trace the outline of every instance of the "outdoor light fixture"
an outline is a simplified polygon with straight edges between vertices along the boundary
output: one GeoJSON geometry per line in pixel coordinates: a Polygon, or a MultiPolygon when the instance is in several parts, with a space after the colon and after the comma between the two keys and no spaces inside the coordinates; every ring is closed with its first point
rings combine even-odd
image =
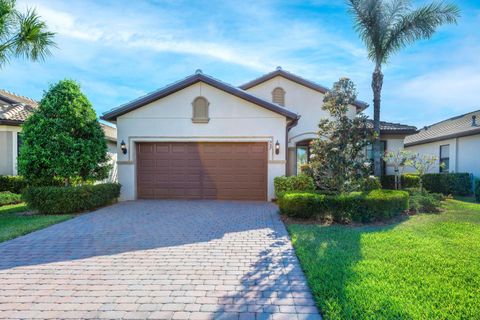
{"type": "Polygon", "coordinates": [[[275,153],[277,156],[280,152],[280,145],[278,139],[275,144],[275,153]]]}
{"type": "Polygon", "coordinates": [[[123,139],[120,145],[121,149],[123,153],[123,154],[127,154],[127,150],[126,143],[124,141],[123,139]]]}

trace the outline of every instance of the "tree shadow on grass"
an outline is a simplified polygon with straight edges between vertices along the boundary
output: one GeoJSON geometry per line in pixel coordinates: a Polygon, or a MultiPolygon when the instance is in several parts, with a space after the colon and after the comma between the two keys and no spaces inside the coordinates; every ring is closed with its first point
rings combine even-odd
{"type": "Polygon", "coordinates": [[[409,312],[398,307],[393,300],[377,299],[372,292],[363,292],[364,296],[359,297],[358,292],[353,293],[355,284],[362,282],[376,281],[364,274],[360,275],[355,270],[357,264],[362,261],[362,238],[365,234],[386,232],[400,226],[406,219],[400,219],[389,225],[364,226],[356,227],[336,225],[329,226],[307,225],[289,225],[289,229],[297,255],[301,262],[317,305],[325,319],[386,319],[390,317],[397,319],[410,319],[409,312]]]}

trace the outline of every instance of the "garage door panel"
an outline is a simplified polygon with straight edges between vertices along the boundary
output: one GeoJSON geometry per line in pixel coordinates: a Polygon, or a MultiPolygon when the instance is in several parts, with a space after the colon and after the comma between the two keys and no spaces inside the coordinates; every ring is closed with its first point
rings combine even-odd
{"type": "Polygon", "coordinates": [[[209,199],[240,200],[266,200],[267,178],[267,143],[165,143],[138,143],[137,148],[137,198],[154,199],[209,199]]]}

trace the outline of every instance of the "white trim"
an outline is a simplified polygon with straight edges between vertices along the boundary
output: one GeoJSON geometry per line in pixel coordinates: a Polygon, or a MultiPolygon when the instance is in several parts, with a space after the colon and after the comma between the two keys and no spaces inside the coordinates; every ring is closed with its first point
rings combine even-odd
{"type": "Polygon", "coordinates": [[[18,139],[18,132],[12,132],[12,172],[14,176],[18,175],[17,155],[18,153],[18,143],[17,145],[18,139]]]}
{"type": "Polygon", "coordinates": [[[135,151],[135,143],[138,142],[267,142],[269,150],[269,162],[274,161],[274,151],[272,146],[274,138],[273,136],[238,136],[234,137],[222,136],[173,136],[169,137],[165,136],[129,136],[127,144],[128,148],[128,161],[134,163],[136,158],[135,151]]]}

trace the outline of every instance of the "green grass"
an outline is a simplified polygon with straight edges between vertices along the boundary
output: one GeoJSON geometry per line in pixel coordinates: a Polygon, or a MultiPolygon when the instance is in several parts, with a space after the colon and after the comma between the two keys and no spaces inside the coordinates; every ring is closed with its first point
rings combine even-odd
{"type": "Polygon", "coordinates": [[[34,215],[28,216],[18,215],[19,212],[27,211],[27,208],[25,204],[17,204],[15,205],[0,206],[0,242],[6,241],[25,234],[41,229],[53,224],[67,220],[75,216],[73,215],[34,215]]]}
{"type": "Polygon", "coordinates": [[[317,303],[325,319],[480,319],[480,205],[454,200],[448,200],[445,205],[446,211],[439,214],[421,214],[392,225],[353,227],[344,226],[292,225],[288,226],[296,252],[306,274],[317,303]]]}

